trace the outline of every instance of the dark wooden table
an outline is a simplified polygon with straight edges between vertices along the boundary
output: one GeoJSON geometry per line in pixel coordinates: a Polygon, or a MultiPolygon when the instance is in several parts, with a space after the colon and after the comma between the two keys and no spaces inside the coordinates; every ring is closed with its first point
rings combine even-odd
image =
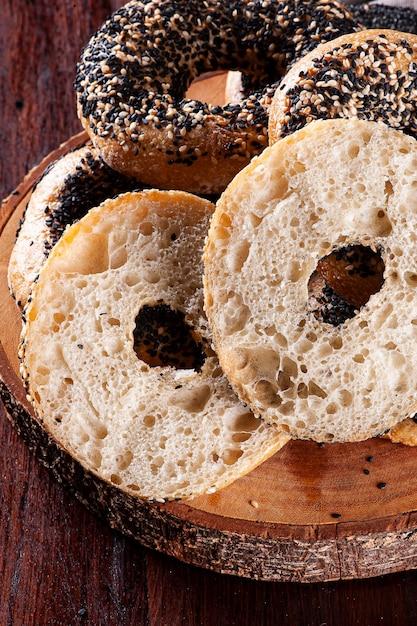
{"type": "MultiPolygon", "coordinates": [[[[231,625],[360,626],[405,626],[417,623],[417,573],[412,571],[373,579],[314,584],[266,583],[217,574],[190,566],[146,549],[111,530],[85,509],[35,461],[8,421],[5,410],[0,406],[0,626],[62,625],[121,626],[231,625]]],[[[75,111],[75,99],[72,85],[75,67],[81,48],[107,15],[124,3],[119,0],[61,0],[55,4],[47,0],[4,0],[1,4],[0,35],[0,197],[5,198],[40,159],[81,129],[75,111]]]]}

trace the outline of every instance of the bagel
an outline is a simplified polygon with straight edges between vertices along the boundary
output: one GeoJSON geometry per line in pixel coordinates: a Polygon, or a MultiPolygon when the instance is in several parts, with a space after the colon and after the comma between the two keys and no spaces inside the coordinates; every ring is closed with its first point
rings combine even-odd
{"type": "Polygon", "coordinates": [[[417,140],[381,123],[353,119],[317,120],[270,146],[235,178],[218,201],[205,248],[205,306],[220,364],[238,396],[266,421],[286,426],[294,438],[341,442],[362,440],[383,433],[417,411],[417,373],[414,365],[417,355],[417,262],[415,252],[417,221],[416,178],[417,140]],[[325,319],[312,307],[311,280],[317,274],[319,262],[334,254],[332,287],[337,295],[339,283],[343,291],[339,320],[325,319]],[[369,292],[359,303],[348,296],[365,290],[369,292]],[[353,314],[344,315],[345,302],[353,302],[353,314]],[[377,265],[383,265],[378,282],[373,280],[377,265]]]}
{"type": "Polygon", "coordinates": [[[210,493],[249,471],[288,442],[288,435],[256,418],[234,397],[211,349],[206,317],[203,313],[202,248],[214,206],[210,202],[183,192],[150,190],[124,194],[104,202],[67,229],[44,264],[25,310],[20,352],[22,376],[30,399],[44,427],[63,448],[85,468],[122,491],[141,498],[161,501],[210,493]]]}
{"type": "Polygon", "coordinates": [[[319,46],[296,63],[286,75],[274,95],[269,111],[269,142],[272,143],[302,127],[313,120],[340,117],[355,117],[366,120],[383,122],[410,135],[417,136],[417,118],[415,114],[416,90],[415,86],[417,54],[417,35],[389,30],[374,30],[345,35],[319,46]]]}
{"type": "Polygon", "coordinates": [[[50,251],[61,236],[66,227],[81,218],[91,208],[99,204],[108,197],[137,188],[139,184],[114,171],[105,164],[93,146],[81,146],[64,155],[49,166],[35,185],[19,226],[15,243],[11,252],[8,269],[8,278],[10,291],[20,307],[24,306],[29,296],[32,285],[50,251]]]}
{"type": "Polygon", "coordinates": [[[216,194],[221,192],[234,175],[267,145],[267,116],[265,108],[269,92],[251,94],[239,105],[214,106],[195,100],[186,99],[187,88],[196,77],[210,70],[226,69],[240,69],[253,76],[258,84],[266,84],[271,77],[282,74],[291,58],[318,41],[320,31],[332,36],[359,28],[357,23],[345,7],[329,0],[280,2],[273,0],[236,0],[229,2],[210,0],[198,3],[188,0],[155,0],[145,1],[133,0],[114,13],[93,36],[83,51],[77,67],[75,83],[78,113],[83,126],[107,163],[113,168],[153,187],[184,190],[202,194],[216,194]]]}

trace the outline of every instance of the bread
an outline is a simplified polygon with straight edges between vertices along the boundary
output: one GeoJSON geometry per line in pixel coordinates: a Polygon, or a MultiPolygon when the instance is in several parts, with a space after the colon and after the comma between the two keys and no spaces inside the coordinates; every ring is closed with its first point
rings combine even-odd
{"type": "Polygon", "coordinates": [[[11,253],[8,269],[8,277],[10,290],[20,307],[24,307],[33,283],[47,257],[67,226],[79,219],[91,208],[104,200],[124,191],[129,191],[138,187],[138,183],[114,171],[103,162],[93,145],[79,147],[63,156],[49,166],[34,187],[17,234],[16,241],[11,253]]]}
{"type": "Polygon", "coordinates": [[[415,112],[415,65],[417,61],[417,34],[404,33],[388,29],[370,29],[345,35],[319,45],[292,66],[275,92],[269,111],[268,135],[270,144],[302,127],[313,120],[341,117],[346,118],[355,117],[371,121],[380,121],[417,137],[417,126],[415,112]]]}
{"type": "Polygon", "coordinates": [[[214,0],[207,2],[160,0],[130,0],[108,18],[83,49],[76,73],[77,111],[82,124],[103,158],[110,166],[151,186],[170,189],[181,189],[201,194],[219,194],[236,173],[267,146],[267,115],[264,105],[269,98],[251,89],[244,100],[233,106],[213,106],[209,103],[187,98],[187,91],[194,79],[209,71],[236,69],[248,72],[257,86],[267,77],[282,72],[295,55],[316,45],[318,41],[358,28],[357,22],[343,5],[329,0],[300,0],[289,2],[236,0],[229,2],[214,0]]]}
{"type": "Polygon", "coordinates": [[[212,492],[247,472],[278,450],[289,438],[287,434],[266,425],[241,404],[232,392],[210,347],[210,335],[202,308],[203,297],[201,252],[214,206],[210,202],[182,192],[152,191],[124,194],[104,202],[67,230],[52,251],[41,272],[25,311],[20,354],[22,374],[29,397],[44,427],[70,455],[104,481],[117,486],[122,492],[142,498],[161,501],[212,492]]]}
{"type": "MultiPolygon", "coordinates": [[[[323,441],[358,441],[380,434],[415,413],[417,404],[417,372],[414,366],[417,355],[417,264],[415,252],[417,225],[417,198],[416,193],[417,141],[381,123],[341,119],[315,121],[268,148],[235,178],[220,198],[212,221],[204,254],[205,270],[205,305],[213,336],[214,345],[224,372],[239,397],[267,422],[287,427],[293,437],[323,441]],[[338,250],[349,254],[360,246],[374,252],[383,264],[382,286],[361,306],[354,305],[353,318],[341,316],[336,325],[315,316],[309,297],[310,281],[320,260],[338,250]]],[[[344,283],[347,275],[354,267],[345,264],[338,281],[344,283]]],[[[373,272],[372,266],[364,266],[364,276],[373,272]]],[[[336,279],[332,284],[337,294],[336,279]]]]}

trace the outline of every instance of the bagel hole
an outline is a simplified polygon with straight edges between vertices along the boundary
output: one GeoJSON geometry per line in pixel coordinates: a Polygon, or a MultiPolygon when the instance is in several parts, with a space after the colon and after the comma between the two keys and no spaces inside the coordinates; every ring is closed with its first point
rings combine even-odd
{"type": "Polygon", "coordinates": [[[133,333],[133,346],[137,357],[151,367],[166,366],[173,367],[177,369],[193,369],[200,372],[205,362],[205,355],[201,343],[197,341],[190,325],[186,322],[184,313],[172,309],[166,304],[160,303],[154,306],[145,305],[139,312],[135,319],[135,327],[133,333]]]}
{"type": "Polygon", "coordinates": [[[349,319],[354,317],[363,306],[368,302],[370,297],[381,289],[384,281],[384,274],[385,266],[380,251],[376,251],[368,246],[358,244],[346,246],[334,251],[320,259],[308,282],[308,309],[320,321],[335,326],[339,326],[349,319]]]}

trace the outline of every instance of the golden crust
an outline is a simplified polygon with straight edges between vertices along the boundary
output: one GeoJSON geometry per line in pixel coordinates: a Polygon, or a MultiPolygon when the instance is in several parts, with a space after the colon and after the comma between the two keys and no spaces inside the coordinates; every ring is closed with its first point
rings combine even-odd
{"type": "Polygon", "coordinates": [[[398,443],[412,447],[417,446],[417,424],[413,418],[408,418],[395,426],[383,437],[389,439],[394,443],[398,443]]]}
{"type": "MultiPolygon", "coordinates": [[[[224,127],[221,116],[213,116],[204,125],[187,133],[186,142],[181,143],[186,148],[181,152],[185,155],[188,149],[199,155],[191,164],[186,158],[182,159],[166,133],[159,129],[147,128],[141,144],[126,142],[122,149],[119,140],[94,134],[90,118],[81,117],[82,124],[87,131],[103,159],[109,166],[127,176],[132,176],[152,187],[162,189],[183,190],[196,193],[209,195],[221,192],[235,175],[249,163],[252,153],[245,151],[240,151],[229,158],[230,147],[236,140],[236,134],[224,127]],[[172,152],[178,153],[178,162],[168,163],[172,152]]],[[[262,123],[252,132],[247,134],[244,141],[250,144],[256,144],[260,150],[267,146],[266,125],[262,123]]]]}

